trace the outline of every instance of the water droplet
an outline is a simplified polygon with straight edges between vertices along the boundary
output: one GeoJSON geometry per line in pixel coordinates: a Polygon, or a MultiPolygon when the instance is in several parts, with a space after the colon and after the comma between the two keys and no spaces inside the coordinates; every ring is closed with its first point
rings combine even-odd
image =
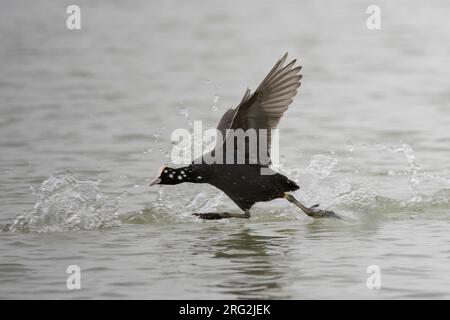
{"type": "Polygon", "coordinates": [[[214,97],[213,102],[213,106],[212,104],[211,108],[213,111],[218,111],[218,106],[217,106],[219,99],[219,95],[215,94],[214,97]]]}
{"type": "Polygon", "coordinates": [[[191,120],[190,119],[189,112],[187,108],[183,106],[184,107],[181,107],[179,112],[184,116],[187,122],[189,127],[192,128],[192,124],[193,125],[191,120]]]}
{"type": "Polygon", "coordinates": [[[396,171],[394,170],[389,170],[387,174],[390,176],[394,176],[397,175],[396,171]]]}
{"type": "Polygon", "coordinates": [[[169,158],[170,154],[170,153],[162,148],[159,148],[159,151],[167,158],[169,158]]]}
{"type": "Polygon", "coordinates": [[[349,153],[350,151],[350,153],[354,151],[354,147],[353,143],[349,140],[347,142],[347,149],[349,153]]]}
{"type": "Polygon", "coordinates": [[[189,113],[186,107],[182,106],[184,107],[181,107],[179,111],[181,115],[185,115],[183,116],[187,117],[189,116],[189,113]]]}
{"type": "Polygon", "coordinates": [[[418,172],[420,168],[420,166],[416,164],[415,159],[415,155],[414,151],[411,146],[405,143],[402,143],[401,145],[391,148],[391,151],[395,153],[399,152],[403,153],[407,161],[408,165],[406,171],[410,174],[409,183],[409,187],[410,191],[416,194],[417,194],[417,187],[420,183],[420,180],[418,178],[418,172]]]}

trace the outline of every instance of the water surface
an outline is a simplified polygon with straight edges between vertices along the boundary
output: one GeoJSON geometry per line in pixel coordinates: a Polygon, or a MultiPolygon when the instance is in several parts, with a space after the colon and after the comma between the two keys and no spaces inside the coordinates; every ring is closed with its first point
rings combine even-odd
{"type": "Polygon", "coordinates": [[[449,258],[450,198],[450,115],[450,29],[447,21],[448,3],[443,1],[377,1],[382,11],[382,30],[372,32],[366,28],[366,5],[358,1],[287,1],[277,4],[267,1],[199,1],[195,2],[157,1],[78,1],[82,11],[82,30],[69,32],[65,26],[67,3],[50,0],[35,2],[18,0],[1,2],[0,19],[0,225],[5,231],[0,233],[0,298],[87,298],[211,299],[278,298],[294,299],[347,298],[450,298],[449,258]],[[237,209],[232,202],[212,187],[185,185],[149,189],[148,184],[160,165],[168,162],[171,132],[177,128],[189,128],[194,120],[204,120],[204,126],[214,126],[223,112],[238,103],[247,85],[254,89],[272,65],[286,51],[301,62],[304,76],[300,93],[281,122],[282,170],[302,187],[295,196],[310,205],[317,203],[341,213],[345,221],[311,220],[282,200],[256,205],[250,220],[200,221],[190,213],[237,209]],[[67,266],[80,265],[83,289],[71,291],[66,289],[67,266]],[[366,285],[368,265],[381,267],[381,290],[369,290],[366,285]]]}

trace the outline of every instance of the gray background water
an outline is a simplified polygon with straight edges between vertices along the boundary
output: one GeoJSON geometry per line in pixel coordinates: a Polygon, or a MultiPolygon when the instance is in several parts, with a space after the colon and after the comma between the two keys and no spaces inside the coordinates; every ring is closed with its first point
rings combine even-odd
{"type": "Polygon", "coordinates": [[[72,31],[65,28],[66,8],[72,1],[1,1],[0,21],[0,223],[6,231],[0,233],[0,298],[234,298],[450,298],[449,258],[450,198],[450,115],[450,51],[449,4],[445,1],[282,1],[76,1],[82,12],[82,30],[72,31]],[[303,187],[295,196],[309,204],[318,203],[341,213],[346,221],[312,221],[281,200],[255,206],[250,221],[200,221],[189,215],[195,211],[237,210],[231,202],[211,187],[182,185],[170,188],[148,188],[148,183],[170,152],[170,133],[177,128],[188,128],[193,120],[205,120],[204,126],[214,126],[225,109],[237,104],[247,85],[253,89],[285,50],[303,65],[303,86],[280,125],[283,170],[303,187]],[[366,29],[366,7],[372,3],[381,6],[382,30],[373,31],[366,29]],[[82,272],[82,290],[66,290],[67,266],[79,265],[82,272]],[[366,285],[368,265],[378,265],[381,270],[381,290],[369,290],[366,285]]]}

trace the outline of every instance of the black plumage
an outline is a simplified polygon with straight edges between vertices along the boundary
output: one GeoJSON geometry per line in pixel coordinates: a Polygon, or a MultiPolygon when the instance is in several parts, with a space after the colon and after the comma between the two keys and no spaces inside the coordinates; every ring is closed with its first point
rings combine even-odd
{"type": "Polygon", "coordinates": [[[269,201],[279,198],[285,198],[301,208],[304,212],[313,217],[336,216],[333,212],[318,209],[316,205],[308,209],[300,203],[291,195],[286,192],[298,190],[299,186],[293,181],[281,174],[270,169],[271,130],[275,129],[284,113],[288,108],[297,92],[302,77],[299,73],[302,67],[295,67],[296,59],[286,64],[287,52],[274,66],[253,93],[247,89],[239,105],[234,109],[230,109],[226,111],[219,122],[217,129],[221,132],[224,138],[223,143],[218,143],[213,151],[192,162],[188,167],[176,168],[163,167],[157,177],[151,184],[173,185],[185,182],[196,183],[207,183],[221,190],[243,210],[245,214],[221,213],[207,213],[195,214],[204,219],[215,219],[233,217],[239,217],[246,218],[250,217],[249,209],[257,202],[269,201]],[[257,144],[256,148],[249,144],[255,142],[245,138],[240,144],[230,130],[256,131],[257,144]],[[237,162],[239,152],[245,155],[243,163],[237,162]],[[232,163],[227,163],[227,157],[233,153],[232,163]],[[264,140],[262,145],[266,147],[260,151],[260,140],[264,140]],[[211,163],[210,159],[216,159],[215,163],[211,163]],[[267,130],[266,134],[262,133],[267,130]]]}

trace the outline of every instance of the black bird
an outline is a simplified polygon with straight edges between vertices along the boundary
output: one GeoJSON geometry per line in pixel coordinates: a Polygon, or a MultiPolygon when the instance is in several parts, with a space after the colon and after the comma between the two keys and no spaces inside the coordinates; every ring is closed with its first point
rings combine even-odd
{"type": "Polygon", "coordinates": [[[284,198],[296,205],[309,216],[317,218],[324,217],[331,217],[340,218],[334,212],[319,209],[317,205],[307,208],[287,192],[298,190],[299,186],[285,176],[270,169],[270,153],[271,137],[270,130],[276,128],[279,121],[297,93],[302,75],[299,74],[301,67],[295,67],[296,59],[285,65],[287,57],[287,52],[274,66],[253,94],[248,88],[239,105],[234,109],[229,109],[222,117],[217,128],[225,138],[224,143],[218,143],[213,151],[195,160],[187,167],[178,168],[162,167],[157,176],[150,185],[176,185],[184,182],[195,183],[207,183],[221,190],[242,209],[245,213],[193,213],[202,219],[242,218],[250,218],[249,209],[257,202],[269,201],[279,198],[284,198]],[[257,143],[256,153],[250,150],[255,141],[245,138],[244,143],[237,143],[231,130],[246,130],[253,129],[257,134],[257,143]],[[243,164],[236,161],[240,150],[245,153],[245,160],[243,164]],[[266,141],[266,148],[261,155],[259,141],[266,141]],[[263,136],[260,132],[262,128],[270,131],[263,136]],[[227,163],[226,159],[233,151],[232,160],[227,163]],[[206,159],[222,159],[213,163],[206,159]],[[227,144],[231,138],[232,144],[227,144]],[[261,170],[265,170],[263,175],[261,170]]]}

